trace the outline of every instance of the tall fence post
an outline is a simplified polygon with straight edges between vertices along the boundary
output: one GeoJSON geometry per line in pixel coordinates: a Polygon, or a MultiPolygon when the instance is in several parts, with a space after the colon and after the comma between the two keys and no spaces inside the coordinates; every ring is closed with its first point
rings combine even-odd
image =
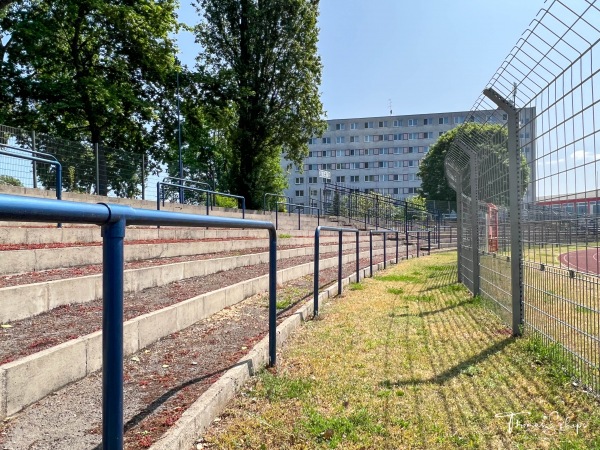
{"type": "Polygon", "coordinates": [[[463,253],[461,240],[462,236],[462,208],[463,204],[462,199],[462,181],[459,181],[456,186],[457,210],[457,234],[456,238],[457,248],[457,281],[461,283],[463,282],[462,265],[462,253],[463,253]]]}
{"type": "Polygon", "coordinates": [[[520,220],[521,194],[521,159],[519,151],[519,136],[518,132],[519,124],[518,112],[513,104],[502,97],[494,89],[488,88],[483,91],[483,94],[496,104],[501,109],[507,113],[509,169],[510,232],[511,236],[511,285],[512,307],[512,330],[513,336],[520,336],[524,319],[523,314],[523,298],[522,255],[520,220]]]}
{"type": "Polygon", "coordinates": [[[479,244],[479,223],[478,216],[479,194],[478,190],[479,178],[479,167],[478,154],[464,142],[458,140],[454,142],[463,152],[469,156],[470,172],[470,181],[471,201],[470,205],[471,223],[471,237],[472,257],[473,267],[472,271],[473,283],[473,296],[479,295],[480,291],[480,267],[479,244]]]}
{"type": "MultiPolygon", "coordinates": [[[[32,176],[33,188],[36,189],[37,187],[37,162],[34,160],[32,160],[32,176]]],[[[35,152],[36,150],[36,136],[35,131],[31,131],[32,143],[32,150],[35,152]]],[[[36,153],[33,155],[36,156],[36,153]]]]}
{"type": "Polygon", "coordinates": [[[99,195],[100,190],[100,169],[99,152],[99,148],[98,143],[94,143],[95,164],[96,174],[95,181],[96,179],[96,195],[99,195]]]}

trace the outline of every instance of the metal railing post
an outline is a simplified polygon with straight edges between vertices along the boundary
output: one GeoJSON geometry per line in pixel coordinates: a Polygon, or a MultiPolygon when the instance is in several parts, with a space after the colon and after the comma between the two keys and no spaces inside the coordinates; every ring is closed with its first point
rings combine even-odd
{"type": "Polygon", "coordinates": [[[400,263],[399,262],[399,232],[397,231],[395,232],[396,242],[396,264],[400,263]]]}
{"type": "Polygon", "coordinates": [[[359,276],[360,268],[360,263],[359,256],[360,258],[359,247],[359,239],[360,237],[358,229],[356,232],[356,283],[360,282],[360,274],[359,276]]]}
{"type": "Polygon", "coordinates": [[[120,219],[115,222],[107,224],[102,227],[103,244],[103,327],[102,335],[103,349],[103,409],[102,413],[103,421],[103,449],[108,450],[122,450],[123,445],[123,293],[124,247],[123,243],[125,234],[125,219],[120,219]]]}
{"type": "Polygon", "coordinates": [[[318,316],[319,310],[319,250],[320,230],[321,230],[319,226],[315,231],[314,257],[313,291],[314,300],[313,310],[314,317],[318,316]]]}
{"type": "Polygon", "coordinates": [[[387,256],[386,252],[387,246],[387,232],[384,231],[382,234],[383,236],[383,251],[384,269],[388,268],[387,267],[387,256]]]}
{"type": "Polygon", "coordinates": [[[342,237],[342,232],[340,229],[339,233],[338,252],[338,295],[342,295],[342,242],[343,238],[342,237]]]}
{"type": "Polygon", "coordinates": [[[275,366],[276,362],[276,347],[277,325],[276,321],[277,317],[277,301],[276,297],[277,277],[277,232],[271,228],[269,231],[269,362],[270,366],[275,366]]]}
{"type": "Polygon", "coordinates": [[[370,246],[369,250],[370,258],[370,276],[373,277],[373,237],[372,230],[370,230],[369,236],[370,246]]]}

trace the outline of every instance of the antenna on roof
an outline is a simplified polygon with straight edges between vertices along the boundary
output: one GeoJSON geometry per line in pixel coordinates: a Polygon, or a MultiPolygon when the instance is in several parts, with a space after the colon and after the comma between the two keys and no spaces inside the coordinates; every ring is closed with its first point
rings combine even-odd
{"type": "Polygon", "coordinates": [[[389,111],[390,115],[392,115],[393,114],[392,109],[392,103],[391,99],[388,99],[389,111]]]}

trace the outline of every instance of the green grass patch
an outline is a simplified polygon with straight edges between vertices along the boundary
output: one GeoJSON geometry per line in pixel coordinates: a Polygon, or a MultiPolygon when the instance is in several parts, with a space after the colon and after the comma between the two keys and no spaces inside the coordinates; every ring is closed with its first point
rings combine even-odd
{"type": "Polygon", "coordinates": [[[257,394],[271,401],[295,399],[303,398],[310,393],[314,382],[310,380],[293,378],[283,375],[275,375],[267,371],[262,371],[260,377],[257,394]]]}
{"type": "Polygon", "coordinates": [[[365,289],[364,284],[360,283],[350,283],[349,285],[349,289],[352,291],[364,290],[365,289]]]}
{"type": "Polygon", "coordinates": [[[361,433],[380,434],[384,432],[384,428],[374,420],[373,415],[368,412],[364,407],[356,411],[347,413],[341,413],[333,415],[326,415],[314,409],[309,409],[306,413],[306,418],[300,421],[297,431],[299,434],[308,433],[315,442],[323,444],[329,448],[337,448],[342,446],[344,442],[359,442],[361,433]]]}
{"type": "Polygon", "coordinates": [[[292,235],[291,234],[281,233],[282,234],[278,234],[278,238],[283,239],[287,239],[292,237],[292,235]]]}
{"type": "Polygon", "coordinates": [[[390,293],[394,295],[400,295],[404,293],[404,289],[400,288],[389,288],[388,287],[387,292],[390,293]]]}
{"type": "Polygon", "coordinates": [[[418,275],[412,274],[388,274],[390,275],[375,276],[374,279],[378,281],[389,281],[409,283],[417,283],[421,281],[422,277],[418,275]]]}

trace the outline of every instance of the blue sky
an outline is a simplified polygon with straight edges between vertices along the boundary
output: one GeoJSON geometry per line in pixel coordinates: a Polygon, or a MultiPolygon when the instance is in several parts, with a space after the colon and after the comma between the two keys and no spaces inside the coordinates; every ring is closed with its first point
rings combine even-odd
{"type": "MultiPolygon", "coordinates": [[[[323,63],[322,100],[328,119],[388,115],[390,99],[394,114],[412,114],[461,110],[469,110],[499,66],[544,4],[543,0],[434,0],[424,1],[392,0],[320,0],[319,51],[323,63]]],[[[179,37],[180,57],[183,63],[192,66],[198,49],[189,33],[182,32],[179,37]]],[[[187,0],[182,0],[180,20],[191,25],[196,22],[196,13],[187,0]]]]}

